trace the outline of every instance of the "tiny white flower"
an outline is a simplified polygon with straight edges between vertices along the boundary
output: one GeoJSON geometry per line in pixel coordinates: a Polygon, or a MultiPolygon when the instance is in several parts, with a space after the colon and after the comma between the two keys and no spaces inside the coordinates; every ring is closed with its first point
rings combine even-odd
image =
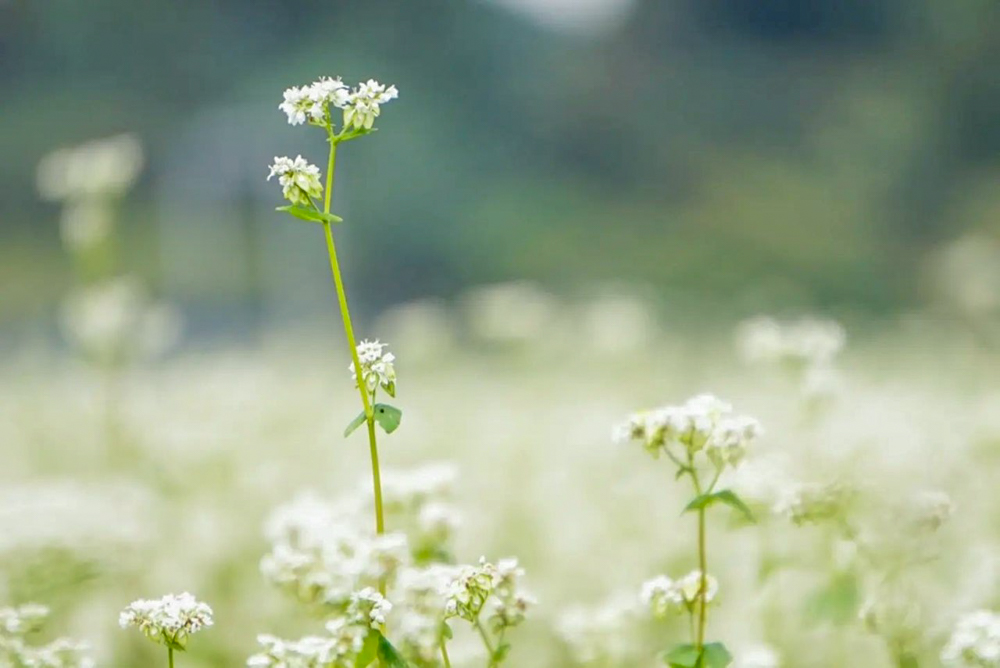
{"type": "Polygon", "coordinates": [[[343,120],[345,128],[353,127],[357,129],[372,129],[375,119],[381,114],[380,106],[398,97],[398,92],[395,86],[385,86],[370,78],[367,82],[360,83],[349,95],[342,105],[337,105],[344,109],[343,120]]]}
{"type": "Polygon", "coordinates": [[[305,123],[310,115],[314,102],[311,96],[311,87],[303,87],[293,86],[284,91],[282,104],[281,102],[278,108],[287,115],[289,124],[294,125],[300,125],[305,123]]]}
{"type": "Polygon", "coordinates": [[[189,636],[213,624],[213,611],[208,605],[199,601],[188,592],[177,595],[167,595],[157,600],[137,600],[128,605],[120,614],[119,623],[122,628],[133,626],[139,629],[152,641],[163,644],[185,646],[189,636]]]}
{"type": "MultiPolygon", "coordinates": [[[[363,340],[357,346],[358,361],[360,362],[365,386],[368,392],[374,392],[379,386],[385,389],[391,394],[395,393],[396,374],[394,366],[395,356],[391,353],[385,351],[387,344],[381,343],[377,340],[373,341],[363,340]]],[[[357,386],[359,381],[353,360],[348,366],[357,386]]]]}
{"type": "Polygon", "coordinates": [[[275,157],[267,179],[278,176],[279,183],[283,189],[283,196],[294,205],[308,207],[313,206],[313,200],[323,196],[323,187],[320,181],[320,171],[318,167],[309,163],[300,155],[293,159],[286,157],[275,157]]]}
{"type": "Polygon", "coordinates": [[[942,651],[941,657],[943,664],[956,668],[995,668],[1000,665],[1000,614],[987,610],[979,610],[965,615],[959,619],[948,642],[942,651]]]}
{"type": "Polygon", "coordinates": [[[348,608],[348,615],[351,621],[360,624],[366,624],[375,629],[385,625],[387,616],[393,607],[390,602],[372,587],[366,587],[351,595],[350,604],[348,608]]]}

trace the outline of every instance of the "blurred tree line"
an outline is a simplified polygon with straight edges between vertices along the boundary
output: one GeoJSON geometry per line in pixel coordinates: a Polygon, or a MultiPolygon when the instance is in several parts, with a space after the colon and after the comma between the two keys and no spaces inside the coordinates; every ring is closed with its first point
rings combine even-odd
{"type": "MultiPolygon", "coordinates": [[[[586,281],[621,278],[649,283],[663,293],[741,301],[750,308],[789,303],[817,307],[846,304],[876,311],[910,306],[924,299],[921,272],[935,247],[970,232],[1000,232],[1000,4],[993,0],[636,0],[622,21],[585,34],[543,28],[488,0],[407,2],[226,0],[200,2],[100,0],[0,0],[0,210],[0,297],[9,312],[23,311],[23,302],[58,295],[63,287],[55,213],[34,194],[34,166],[43,154],[63,144],[127,130],[140,134],[148,148],[150,166],[129,212],[138,257],[150,250],[144,224],[156,217],[155,188],[178,163],[160,161],[195,117],[209,109],[247,109],[237,134],[260,147],[259,172],[287,138],[275,108],[282,88],[329,72],[396,82],[402,93],[398,108],[387,109],[382,140],[358,148],[349,172],[352,216],[365,223],[352,231],[355,279],[377,304],[427,295],[450,295],[469,283],[528,277],[565,290],[586,281]]],[[[212,169],[226,160],[206,150],[188,159],[212,169]]]]}

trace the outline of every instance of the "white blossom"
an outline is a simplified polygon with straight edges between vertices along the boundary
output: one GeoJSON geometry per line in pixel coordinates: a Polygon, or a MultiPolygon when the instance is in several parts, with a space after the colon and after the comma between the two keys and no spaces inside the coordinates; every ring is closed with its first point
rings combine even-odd
{"type": "Polygon", "coordinates": [[[343,123],[345,128],[364,129],[368,130],[372,128],[375,120],[381,113],[380,106],[398,97],[398,92],[395,86],[386,86],[370,78],[367,82],[360,83],[356,88],[352,90],[343,105],[343,123]]]}
{"type": "Polygon", "coordinates": [[[294,205],[308,207],[313,206],[313,200],[321,197],[323,193],[323,187],[320,181],[321,174],[318,167],[307,162],[300,154],[294,159],[286,157],[275,157],[267,179],[278,176],[279,183],[283,189],[283,196],[294,205]]]}
{"type": "Polygon", "coordinates": [[[948,642],[941,653],[942,662],[946,665],[957,668],[994,668],[1000,665],[1000,614],[987,610],[979,610],[967,614],[959,619],[948,642]]]}
{"type": "Polygon", "coordinates": [[[213,624],[213,613],[211,608],[206,604],[197,600],[192,594],[186,592],[179,595],[167,595],[155,600],[137,600],[128,605],[119,616],[119,624],[123,629],[133,626],[141,630],[149,639],[162,644],[185,646],[189,636],[213,624]]]}
{"type": "Polygon", "coordinates": [[[351,595],[347,613],[350,621],[354,623],[370,625],[371,628],[376,629],[386,624],[386,617],[392,609],[392,605],[388,600],[372,587],[365,587],[351,595]]]}
{"type": "MultiPolygon", "coordinates": [[[[391,394],[395,394],[396,373],[394,366],[395,356],[384,349],[388,346],[376,340],[372,341],[364,340],[357,344],[357,352],[358,360],[361,366],[365,387],[369,393],[373,393],[377,388],[381,387],[391,394]]],[[[357,387],[359,381],[353,360],[349,366],[349,369],[357,387]]]]}
{"type": "MultiPolygon", "coordinates": [[[[641,590],[640,599],[655,617],[663,617],[670,611],[678,612],[691,609],[694,604],[701,599],[701,594],[703,582],[701,570],[694,570],[681,578],[674,580],[664,575],[658,576],[644,583],[641,590]]],[[[704,599],[706,603],[712,603],[718,591],[718,582],[712,575],[706,574],[704,581],[704,599]]]]}
{"type": "Polygon", "coordinates": [[[37,181],[39,192],[45,199],[58,201],[69,200],[76,202],[111,197],[119,197],[128,191],[139,176],[144,162],[142,145],[134,135],[123,134],[107,138],[91,141],[78,146],[60,149],[43,158],[38,167],[37,181]]]}

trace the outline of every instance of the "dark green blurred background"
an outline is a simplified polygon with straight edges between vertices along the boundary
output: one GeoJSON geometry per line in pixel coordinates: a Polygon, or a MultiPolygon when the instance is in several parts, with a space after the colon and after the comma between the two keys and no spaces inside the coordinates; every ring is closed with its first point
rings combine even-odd
{"type": "Polygon", "coordinates": [[[363,311],[426,296],[452,297],[471,284],[514,279],[535,279],[558,294],[608,279],[646,285],[667,304],[750,311],[796,308],[883,314],[916,308],[932,300],[931,269],[942,248],[962,238],[987,239],[1000,231],[1000,6],[996,0],[631,0],[361,1],[0,0],[0,324],[50,320],[73,278],[59,240],[58,208],[38,200],[34,170],[41,156],[60,146],[124,131],[137,132],[147,148],[147,169],[122,214],[124,263],[192,317],[236,329],[247,318],[296,319],[332,305],[319,231],[273,213],[281,193],[264,179],[271,156],[301,153],[321,164],[325,148],[316,130],[289,127],[277,107],[283,89],[331,73],[352,82],[371,76],[398,86],[401,98],[385,109],[376,136],[346,147],[339,162],[335,209],[348,220],[341,231],[352,293],[363,311]]]}

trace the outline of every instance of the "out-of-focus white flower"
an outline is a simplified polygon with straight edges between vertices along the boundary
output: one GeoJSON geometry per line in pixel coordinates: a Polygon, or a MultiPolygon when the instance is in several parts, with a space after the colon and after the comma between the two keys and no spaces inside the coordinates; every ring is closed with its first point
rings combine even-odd
{"type": "Polygon", "coordinates": [[[66,638],[61,638],[44,645],[31,645],[26,641],[26,636],[37,631],[49,614],[49,610],[44,605],[28,604],[15,608],[0,608],[0,666],[31,668],[92,668],[96,664],[84,654],[88,649],[87,644],[66,638]]]}
{"type": "Polygon", "coordinates": [[[677,580],[661,575],[644,583],[641,590],[640,599],[650,610],[654,616],[662,617],[671,611],[678,612],[691,609],[694,604],[701,599],[702,585],[705,589],[704,597],[705,603],[712,603],[718,591],[718,582],[712,575],[706,574],[703,581],[701,571],[695,570],[677,580]]]}
{"type": "Polygon", "coordinates": [[[351,595],[350,602],[347,612],[348,617],[353,623],[367,624],[375,630],[386,623],[386,617],[392,609],[392,604],[372,587],[365,587],[351,595]]]}
{"type": "Polygon", "coordinates": [[[283,196],[294,205],[307,207],[312,206],[313,200],[321,197],[323,193],[323,187],[320,181],[321,174],[318,167],[309,163],[299,154],[295,159],[284,157],[275,157],[267,179],[278,176],[279,182],[283,189],[283,196]]]}
{"type": "Polygon", "coordinates": [[[90,199],[86,199],[81,201],[69,203],[63,210],[60,222],[60,230],[63,243],[66,248],[73,251],[87,250],[99,244],[109,236],[114,226],[114,217],[111,209],[106,202],[90,199]]]}
{"type": "Polygon", "coordinates": [[[192,594],[186,592],[179,595],[168,595],[156,600],[137,600],[128,605],[119,616],[119,625],[123,628],[134,626],[140,630],[151,640],[160,644],[184,647],[191,635],[213,624],[213,613],[211,608],[206,604],[197,600],[192,594]]]}
{"type": "Polygon", "coordinates": [[[929,490],[918,493],[910,505],[914,523],[917,527],[933,531],[939,528],[949,520],[955,511],[956,505],[948,494],[942,491],[929,490]]]}
{"type": "Polygon", "coordinates": [[[361,652],[368,627],[347,624],[343,619],[338,618],[326,624],[327,636],[308,636],[292,641],[284,640],[268,634],[258,635],[257,640],[261,648],[260,652],[250,657],[246,664],[248,668],[328,668],[332,666],[353,665],[355,657],[361,652]]]}
{"type": "Polygon", "coordinates": [[[1000,665],[1000,615],[988,610],[980,610],[966,614],[959,619],[948,642],[941,653],[942,663],[957,668],[994,668],[1000,665]]]}
{"type": "Polygon", "coordinates": [[[736,466],[741,462],[747,449],[761,432],[760,425],[755,419],[733,414],[731,405],[710,394],[702,394],[689,399],[685,404],[678,406],[667,406],[647,412],[634,414],[613,430],[613,439],[618,442],[639,442],[654,458],[667,451],[682,459],[707,447],[709,457],[717,467],[736,466]]]}
{"type": "MultiPolygon", "coordinates": [[[[373,341],[364,340],[357,344],[357,353],[367,391],[371,394],[380,386],[392,395],[395,394],[396,373],[394,366],[395,355],[385,351],[386,345],[377,340],[373,341]]],[[[348,367],[357,387],[359,383],[353,360],[348,367]]]]}
{"type": "Polygon", "coordinates": [[[828,364],[843,348],[846,338],[843,328],[836,322],[827,320],[805,319],[790,324],[782,324],[769,317],[759,317],[747,321],[738,328],[738,345],[745,359],[752,362],[785,362],[797,365],[809,365],[828,364]]]}
{"type": "Polygon", "coordinates": [[[773,509],[776,514],[785,516],[796,524],[816,523],[834,518],[843,513],[853,491],[839,483],[820,484],[812,483],[797,483],[788,486],[781,494],[773,509]]]}
{"type": "Polygon", "coordinates": [[[143,151],[139,140],[132,134],[123,134],[104,139],[96,140],[74,147],[60,149],[46,156],[38,166],[37,183],[40,194],[46,199],[55,201],[120,196],[127,192],[137,178],[143,166],[143,151]]]}
{"type": "MultiPolygon", "coordinates": [[[[447,500],[451,495],[458,476],[458,468],[451,462],[431,462],[409,470],[400,470],[388,469],[383,472],[382,479],[383,502],[388,510],[417,509],[430,502],[447,500]]],[[[365,489],[360,491],[365,492],[371,483],[364,481],[365,489]]]]}
{"type": "Polygon", "coordinates": [[[357,129],[372,129],[375,120],[381,113],[380,106],[398,97],[398,91],[395,86],[391,85],[387,87],[370,78],[353,89],[341,105],[343,109],[343,123],[345,128],[353,127],[357,129]]]}
{"type": "Polygon", "coordinates": [[[469,325],[475,335],[485,340],[506,343],[522,343],[541,339],[555,316],[557,305],[555,298],[535,284],[523,281],[473,287],[467,292],[464,299],[469,325]]]}
{"type": "Polygon", "coordinates": [[[743,651],[738,653],[735,659],[734,668],[781,668],[781,661],[780,657],[776,651],[767,645],[759,645],[748,648],[743,651]]]}

